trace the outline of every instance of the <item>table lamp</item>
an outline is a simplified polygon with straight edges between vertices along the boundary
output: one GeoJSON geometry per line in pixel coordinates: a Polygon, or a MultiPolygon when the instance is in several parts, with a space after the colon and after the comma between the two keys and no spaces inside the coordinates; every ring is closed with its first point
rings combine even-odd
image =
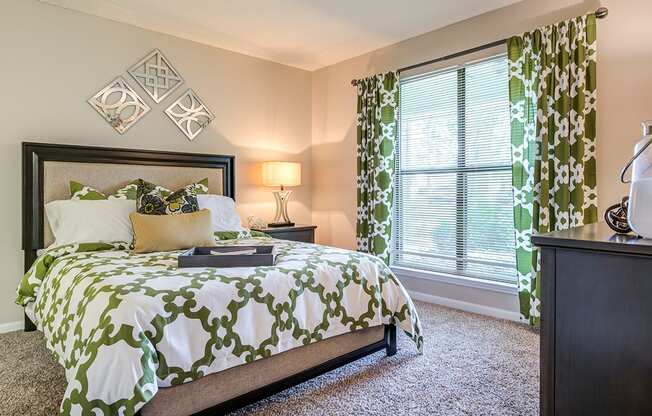
{"type": "Polygon", "coordinates": [[[294,224],[289,218],[287,208],[288,201],[292,192],[291,190],[286,190],[285,187],[298,186],[301,184],[301,164],[297,162],[268,161],[263,163],[262,170],[262,177],[264,186],[280,187],[281,189],[273,192],[276,202],[276,214],[273,222],[267,225],[271,227],[293,226],[294,224]]]}

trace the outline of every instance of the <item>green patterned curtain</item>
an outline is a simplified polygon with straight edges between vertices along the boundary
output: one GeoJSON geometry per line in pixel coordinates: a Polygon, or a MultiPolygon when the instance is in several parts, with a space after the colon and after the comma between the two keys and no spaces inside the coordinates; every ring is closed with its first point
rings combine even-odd
{"type": "Polygon", "coordinates": [[[391,226],[395,151],[394,147],[397,129],[397,109],[399,98],[398,75],[395,71],[362,79],[357,82],[357,230],[357,250],[376,255],[388,264],[391,239],[391,226]]]}
{"type": "Polygon", "coordinates": [[[597,221],[596,146],[596,25],[595,15],[588,15],[542,28],[510,39],[508,45],[509,72],[515,227],[521,318],[538,327],[540,314],[540,261],[538,251],[531,246],[531,234],[566,229],[597,221]]]}

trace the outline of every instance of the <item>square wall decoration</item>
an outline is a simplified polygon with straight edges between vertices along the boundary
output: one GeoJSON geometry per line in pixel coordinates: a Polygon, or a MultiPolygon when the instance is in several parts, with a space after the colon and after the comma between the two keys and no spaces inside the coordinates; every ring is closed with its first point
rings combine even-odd
{"type": "Polygon", "coordinates": [[[180,96],[177,100],[168,107],[165,111],[168,116],[172,121],[186,136],[191,142],[215,117],[204,103],[192,89],[188,89],[185,93],[180,96]]]}
{"type": "Polygon", "coordinates": [[[127,83],[123,77],[119,76],[98,92],[87,101],[117,132],[123,134],[147,113],[152,110],[143,100],[127,83]]]}
{"type": "Polygon", "coordinates": [[[156,103],[159,103],[169,95],[184,82],[183,78],[170,62],[158,49],[155,49],[128,70],[129,73],[156,103]]]}

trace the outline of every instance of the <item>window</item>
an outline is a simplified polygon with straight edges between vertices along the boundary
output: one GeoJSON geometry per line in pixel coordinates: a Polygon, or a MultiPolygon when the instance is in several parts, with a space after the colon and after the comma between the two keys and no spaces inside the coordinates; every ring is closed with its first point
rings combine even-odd
{"type": "Polygon", "coordinates": [[[397,157],[393,254],[393,265],[507,283],[516,285],[515,243],[512,194],[508,75],[507,56],[501,56],[403,80],[400,86],[400,125],[397,157]]]}

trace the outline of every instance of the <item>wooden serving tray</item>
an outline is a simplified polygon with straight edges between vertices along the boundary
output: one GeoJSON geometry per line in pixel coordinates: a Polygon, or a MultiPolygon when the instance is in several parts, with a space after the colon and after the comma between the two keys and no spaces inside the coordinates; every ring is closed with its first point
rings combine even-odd
{"type": "Polygon", "coordinates": [[[275,254],[274,246],[219,246],[215,247],[195,247],[178,256],[178,268],[209,267],[221,268],[224,267],[242,267],[273,266],[275,263],[275,254]],[[243,250],[256,250],[255,254],[214,255],[210,251],[226,253],[242,251],[243,250]]]}

